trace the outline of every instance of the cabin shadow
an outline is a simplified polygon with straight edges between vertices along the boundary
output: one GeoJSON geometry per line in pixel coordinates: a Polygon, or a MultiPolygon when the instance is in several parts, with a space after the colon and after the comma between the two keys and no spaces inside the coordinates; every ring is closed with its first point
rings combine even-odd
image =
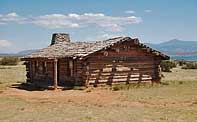
{"type": "Polygon", "coordinates": [[[19,90],[33,91],[41,91],[48,90],[48,88],[46,88],[38,86],[33,85],[26,83],[14,83],[16,84],[12,84],[11,87],[12,88],[21,89],[19,90]]]}
{"type": "MultiPolygon", "coordinates": [[[[25,83],[15,83],[10,86],[12,88],[21,89],[19,90],[34,91],[41,91],[50,90],[54,90],[54,87],[52,86],[45,86],[47,85],[43,86],[34,84],[27,83],[23,82],[25,83]]],[[[67,85],[65,86],[58,86],[57,90],[58,89],[61,89],[62,91],[67,90],[77,90],[75,89],[80,90],[85,89],[81,87],[83,86],[81,86],[67,85]]]]}

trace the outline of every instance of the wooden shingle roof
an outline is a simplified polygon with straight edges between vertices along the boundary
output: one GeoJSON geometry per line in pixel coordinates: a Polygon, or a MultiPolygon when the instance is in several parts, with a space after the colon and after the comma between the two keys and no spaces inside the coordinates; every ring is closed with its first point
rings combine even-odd
{"type": "Polygon", "coordinates": [[[129,37],[115,37],[117,38],[113,38],[106,40],[102,41],[90,42],[63,42],[48,46],[47,48],[44,48],[34,52],[31,54],[24,57],[24,59],[35,58],[62,58],[67,57],[78,58],[82,58],[88,55],[101,50],[104,49],[106,49],[114,45],[115,44],[126,41],[134,41],[135,44],[144,49],[148,51],[146,52],[150,52],[156,55],[157,56],[161,56],[163,60],[164,59],[168,59],[170,58],[166,55],[147,46],[141,43],[139,43],[139,41],[137,38],[133,39],[129,37]]]}

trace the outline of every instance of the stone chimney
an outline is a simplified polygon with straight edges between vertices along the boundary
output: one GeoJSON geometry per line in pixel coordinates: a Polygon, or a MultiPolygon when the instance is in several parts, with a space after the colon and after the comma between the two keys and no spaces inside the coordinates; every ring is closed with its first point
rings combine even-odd
{"type": "Polygon", "coordinates": [[[69,34],[63,33],[54,33],[52,37],[51,45],[56,44],[62,42],[68,42],[69,44],[70,40],[69,34]]]}

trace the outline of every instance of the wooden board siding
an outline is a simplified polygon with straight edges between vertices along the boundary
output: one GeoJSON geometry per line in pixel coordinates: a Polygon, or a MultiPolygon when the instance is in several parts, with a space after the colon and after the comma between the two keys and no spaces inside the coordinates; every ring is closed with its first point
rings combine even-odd
{"type": "Polygon", "coordinates": [[[124,84],[133,83],[145,82],[150,81],[156,79],[158,76],[158,66],[160,62],[161,59],[158,59],[150,53],[148,53],[138,47],[136,47],[132,44],[126,43],[123,44],[115,45],[109,49],[101,51],[98,52],[93,55],[88,56],[88,58],[82,62],[77,65],[77,70],[78,74],[86,83],[91,85],[92,84],[96,85],[99,84],[110,84],[108,85],[119,83],[126,83],[124,84]]]}
{"type": "MultiPolygon", "coordinates": [[[[54,62],[51,60],[35,59],[33,60],[27,61],[26,64],[27,75],[27,80],[28,82],[33,81],[31,82],[48,83],[50,85],[54,84],[53,83],[54,71],[54,62]],[[44,68],[43,65],[45,62],[46,64],[45,71],[40,71],[39,68],[40,67],[44,68]]],[[[62,59],[58,59],[57,65],[58,65],[57,69],[58,69],[57,73],[58,81],[58,85],[61,85],[70,84],[70,82],[73,82],[73,78],[68,75],[69,74],[70,74],[68,70],[68,61],[71,59],[63,58],[62,59]]],[[[74,73],[74,69],[73,67],[73,71],[74,73]]],[[[74,75],[73,76],[74,78],[74,75]]]]}
{"type": "Polygon", "coordinates": [[[27,66],[26,70],[28,70],[27,73],[27,80],[30,82],[35,83],[39,83],[43,84],[52,85],[53,83],[53,62],[45,60],[41,60],[37,59],[38,60],[31,60],[27,62],[26,63],[26,68],[27,66]],[[41,71],[39,69],[39,67],[45,68],[41,71]]]}
{"type": "Polygon", "coordinates": [[[67,58],[63,58],[65,59],[59,59],[58,62],[58,74],[59,80],[58,78],[59,85],[70,85],[74,84],[75,80],[74,82],[75,76],[75,69],[74,64],[75,66],[73,59],[67,58]]]}
{"type": "Polygon", "coordinates": [[[67,64],[68,66],[67,61],[66,59],[59,59],[58,62],[58,83],[60,84],[64,84],[65,83],[67,79],[67,74],[66,76],[67,72],[67,64]]]}
{"type": "Polygon", "coordinates": [[[86,67],[85,64],[84,66],[85,62],[81,60],[76,60],[74,61],[75,63],[74,67],[75,66],[74,70],[75,68],[74,73],[75,71],[75,80],[76,84],[80,84],[85,85],[86,80],[87,79],[83,77],[87,75],[85,75],[86,71],[86,67]]]}

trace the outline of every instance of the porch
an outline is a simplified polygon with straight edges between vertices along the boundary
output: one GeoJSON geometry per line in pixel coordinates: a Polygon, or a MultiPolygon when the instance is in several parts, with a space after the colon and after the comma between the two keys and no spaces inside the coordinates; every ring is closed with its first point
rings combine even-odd
{"type": "Polygon", "coordinates": [[[62,88],[75,85],[77,82],[76,64],[76,60],[74,60],[70,58],[33,58],[29,59],[24,59],[26,60],[27,78],[27,83],[35,86],[52,89],[62,88]]]}

